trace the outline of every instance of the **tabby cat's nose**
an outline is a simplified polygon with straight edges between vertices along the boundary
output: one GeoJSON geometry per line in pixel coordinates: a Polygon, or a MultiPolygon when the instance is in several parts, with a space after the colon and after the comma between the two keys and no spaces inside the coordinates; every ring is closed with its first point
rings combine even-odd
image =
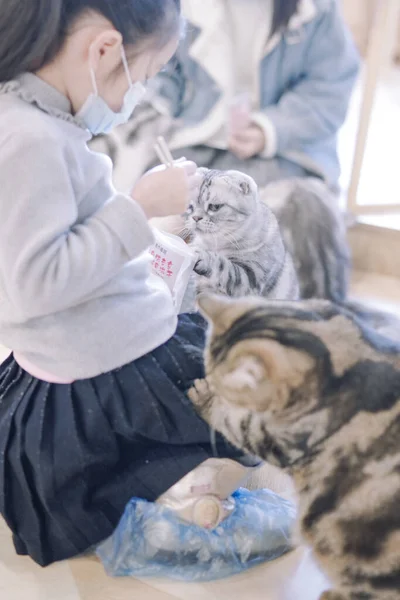
{"type": "Polygon", "coordinates": [[[203,216],[201,216],[195,215],[194,217],[193,215],[193,220],[196,222],[198,222],[202,220],[203,220],[203,216]]]}

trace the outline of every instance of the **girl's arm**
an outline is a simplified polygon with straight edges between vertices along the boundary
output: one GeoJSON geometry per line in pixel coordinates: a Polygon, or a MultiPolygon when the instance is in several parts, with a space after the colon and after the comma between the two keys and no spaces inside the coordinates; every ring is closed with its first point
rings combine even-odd
{"type": "Polygon", "coordinates": [[[337,0],[331,0],[329,9],[322,14],[310,44],[302,78],[296,85],[284,93],[277,104],[253,115],[253,121],[259,125],[265,133],[266,147],[263,156],[267,158],[293,151],[301,151],[308,145],[335,135],[345,119],[350,97],[359,69],[359,57],[348,30],[343,21],[337,0]]]}
{"type": "Polygon", "coordinates": [[[45,139],[34,133],[26,136],[22,145],[20,133],[16,137],[10,136],[2,143],[0,169],[1,176],[0,199],[0,273],[9,299],[26,319],[35,318],[67,309],[81,302],[118,273],[122,266],[143,252],[152,242],[153,236],[144,213],[137,203],[125,196],[116,194],[96,213],[77,225],[77,206],[62,147],[57,139],[45,139]]]}

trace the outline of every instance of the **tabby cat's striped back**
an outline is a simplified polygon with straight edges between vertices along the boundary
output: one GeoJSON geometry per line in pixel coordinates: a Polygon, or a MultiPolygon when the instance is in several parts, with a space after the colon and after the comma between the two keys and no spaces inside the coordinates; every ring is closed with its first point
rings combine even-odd
{"type": "MultiPolygon", "coordinates": [[[[400,596],[400,345],[393,336],[385,337],[363,320],[372,314],[364,310],[361,318],[352,310],[321,301],[290,303],[247,299],[236,302],[208,296],[199,302],[212,324],[206,357],[207,379],[196,384],[191,396],[204,418],[237,446],[289,470],[294,477],[300,500],[300,523],[302,534],[335,586],[334,591],[323,594],[323,600],[395,600],[400,596]]],[[[373,323],[383,324],[386,318],[372,316],[373,323]]],[[[391,319],[391,326],[400,331],[400,323],[391,319]]]]}
{"type": "Polygon", "coordinates": [[[326,183],[314,177],[304,177],[285,180],[269,184],[262,191],[262,199],[274,213],[278,220],[284,242],[293,259],[300,286],[300,294],[303,299],[314,298],[327,299],[336,302],[344,302],[347,296],[350,271],[350,253],[345,222],[338,205],[338,198],[331,192],[326,183]]]}

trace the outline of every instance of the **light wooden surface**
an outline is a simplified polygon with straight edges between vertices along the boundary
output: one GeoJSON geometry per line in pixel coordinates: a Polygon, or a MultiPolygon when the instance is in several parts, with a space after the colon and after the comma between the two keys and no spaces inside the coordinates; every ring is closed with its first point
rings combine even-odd
{"type": "Polygon", "coordinates": [[[356,143],[353,167],[348,198],[348,209],[354,214],[387,214],[400,212],[400,204],[388,204],[383,200],[376,204],[366,206],[359,204],[359,188],[364,162],[374,105],[379,82],[382,72],[393,61],[394,49],[397,44],[398,26],[400,11],[400,5],[399,0],[380,0],[375,3],[375,15],[372,21],[372,26],[368,43],[365,65],[365,76],[359,126],[356,143]]]}
{"type": "Polygon", "coordinates": [[[0,521],[0,599],[5,600],[175,600],[230,600],[234,598],[240,600],[317,600],[321,591],[327,588],[327,583],[314,564],[307,550],[299,550],[279,560],[227,580],[202,584],[186,584],[167,581],[141,581],[130,579],[111,579],[106,576],[102,567],[95,558],[87,558],[56,565],[43,570],[36,566],[28,559],[15,557],[9,536],[4,526],[0,521]]]}

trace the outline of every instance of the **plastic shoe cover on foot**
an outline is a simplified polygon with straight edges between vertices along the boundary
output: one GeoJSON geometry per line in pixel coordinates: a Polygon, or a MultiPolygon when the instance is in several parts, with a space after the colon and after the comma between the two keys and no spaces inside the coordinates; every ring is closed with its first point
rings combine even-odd
{"type": "Polygon", "coordinates": [[[182,520],[175,512],[156,503],[151,503],[138,499],[131,500],[114,534],[98,548],[97,553],[109,576],[162,577],[185,581],[210,581],[237,574],[261,563],[275,559],[292,549],[290,535],[295,519],[295,509],[292,504],[268,490],[249,491],[242,488],[233,494],[234,511],[212,531],[182,520]]]}

